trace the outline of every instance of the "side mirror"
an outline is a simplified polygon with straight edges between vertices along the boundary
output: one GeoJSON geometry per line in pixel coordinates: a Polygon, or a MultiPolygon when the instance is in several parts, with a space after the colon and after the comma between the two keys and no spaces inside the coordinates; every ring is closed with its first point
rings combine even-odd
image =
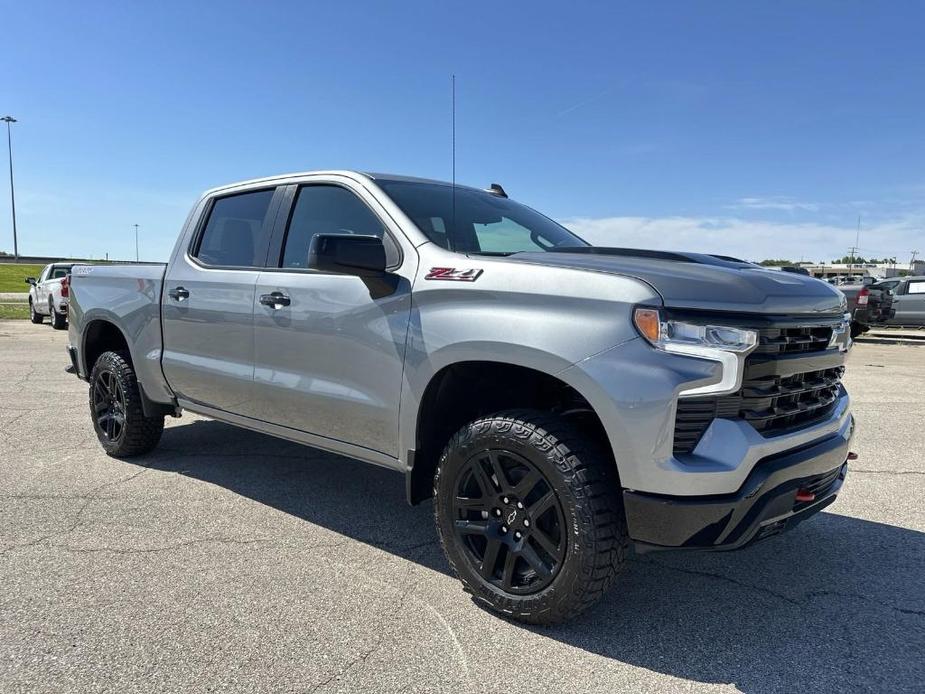
{"type": "Polygon", "coordinates": [[[362,276],[376,276],[386,272],[386,252],[382,239],[377,236],[345,234],[318,234],[313,237],[308,256],[308,268],[324,272],[362,276]]]}
{"type": "Polygon", "coordinates": [[[36,279],[33,277],[27,277],[24,282],[30,285],[36,285],[36,279]]]}

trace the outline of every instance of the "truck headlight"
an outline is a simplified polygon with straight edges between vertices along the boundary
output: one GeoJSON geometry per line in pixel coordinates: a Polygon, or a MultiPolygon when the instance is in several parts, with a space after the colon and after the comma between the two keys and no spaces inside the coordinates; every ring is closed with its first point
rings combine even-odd
{"type": "Polygon", "coordinates": [[[641,334],[656,348],[668,352],[720,362],[723,367],[722,379],[717,383],[680,391],[680,396],[705,395],[709,394],[718,395],[736,392],[741,386],[745,358],[758,344],[758,335],[755,330],[726,326],[693,323],[675,320],[662,316],[657,309],[636,308],[634,312],[634,323],[641,334]]]}

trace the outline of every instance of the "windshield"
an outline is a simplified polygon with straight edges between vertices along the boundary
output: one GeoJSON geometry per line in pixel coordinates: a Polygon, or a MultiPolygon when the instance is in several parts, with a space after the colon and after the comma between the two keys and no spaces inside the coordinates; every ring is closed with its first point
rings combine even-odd
{"type": "Polygon", "coordinates": [[[454,188],[447,184],[386,180],[377,180],[380,186],[431,241],[448,250],[464,253],[495,255],[505,255],[525,251],[547,251],[553,248],[584,246],[589,245],[560,225],[532,209],[506,198],[490,193],[462,187],[454,188]]]}

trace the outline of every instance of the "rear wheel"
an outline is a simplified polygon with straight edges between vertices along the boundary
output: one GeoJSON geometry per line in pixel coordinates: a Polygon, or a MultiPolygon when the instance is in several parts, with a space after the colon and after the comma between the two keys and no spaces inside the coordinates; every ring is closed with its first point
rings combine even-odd
{"type": "Polygon", "coordinates": [[[90,377],[89,401],[92,420],[99,441],[108,455],[119,458],[138,455],[149,452],[156,446],[162,435],[164,424],[163,416],[145,417],[141,404],[141,395],[134,371],[126,353],[105,352],[97,360],[90,377]]]}
{"type": "Polygon", "coordinates": [[[43,323],[43,315],[37,312],[35,309],[34,303],[30,297],[29,301],[29,305],[30,319],[33,324],[39,324],[43,323]]]}
{"type": "Polygon", "coordinates": [[[594,440],[559,417],[528,410],[502,412],[470,423],[454,436],[442,455],[435,479],[435,514],[440,538],[448,559],[466,589],[479,602],[502,614],[530,623],[551,624],[570,619],[598,600],[614,580],[625,561],[628,540],[618,481],[612,459],[594,440]]]}
{"type": "Polygon", "coordinates": [[[49,313],[51,325],[54,329],[61,330],[66,328],[66,316],[58,312],[55,308],[53,302],[49,301],[49,313]]]}

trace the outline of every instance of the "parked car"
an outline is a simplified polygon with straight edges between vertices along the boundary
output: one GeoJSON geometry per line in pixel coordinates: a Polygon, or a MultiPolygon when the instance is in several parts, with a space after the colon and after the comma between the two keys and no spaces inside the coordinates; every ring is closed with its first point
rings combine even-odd
{"type": "Polygon", "coordinates": [[[925,326],[925,276],[911,276],[903,278],[893,278],[878,283],[870,288],[882,290],[884,294],[888,292],[892,293],[893,315],[885,321],[888,325],[925,326]]]}
{"type": "Polygon", "coordinates": [[[51,325],[56,329],[64,329],[67,325],[69,290],[69,275],[74,263],[53,263],[45,266],[38,279],[32,277],[26,278],[25,282],[30,285],[29,296],[30,321],[35,324],[42,323],[45,316],[49,316],[51,325]]]}
{"type": "Polygon", "coordinates": [[[895,277],[878,281],[877,281],[870,286],[870,290],[889,291],[894,291],[903,282],[904,278],[902,277],[895,277]]]}
{"type": "Polygon", "coordinates": [[[839,285],[838,289],[846,296],[848,313],[851,317],[851,337],[855,338],[863,332],[868,331],[871,325],[876,325],[886,322],[893,314],[893,295],[888,291],[882,291],[874,288],[878,285],[865,282],[860,283],[839,285]]]}
{"type": "MultiPolygon", "coordinates": [[[[105,452],[116,457],[138,456],[157,446],[167,415],[191,412],[394,469],[403,474],[410,503],[433,498],[436,526],[450,565],[476,600],[506,616],[532,623],[554,623],[571,617],[599,599],[624,565],[630,543],[639,551],[738,548],[779,533],[834,502],[845,478],[854,423],[841,379],[849,343],[845,296],[821,281],[702,254],[592,247],[557,223],[512,199],[496,184],[489,191],[406,177],[341,171],[311,173],[256,180],[210,190],[197,202],[166,265],[74,266],[68,350],[75,372],[89,382],[91,424],[105,452]]],[[[362,500],[343,498],[351,513],[364,514],[362,500]]]]}

